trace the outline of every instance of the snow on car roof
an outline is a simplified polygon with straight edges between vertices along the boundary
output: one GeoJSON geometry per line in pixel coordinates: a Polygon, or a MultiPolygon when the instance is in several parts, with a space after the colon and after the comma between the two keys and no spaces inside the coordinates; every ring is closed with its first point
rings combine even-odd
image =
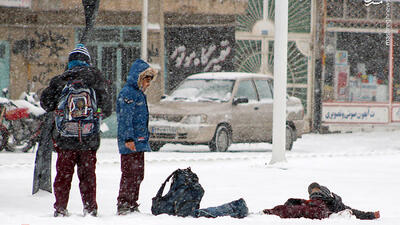
{"type": "Polygon", "coordinates": [[[207,73],[201,73],[188,76],[187,79],[220,79],[231,80],[235,80],[239,78],[256,78],[254,77],[262,78],[269,77],[267,78],[272,78],[272,76],[271,75],[263,74],[248,73],[240,72],[209,72],[207,73]]]}

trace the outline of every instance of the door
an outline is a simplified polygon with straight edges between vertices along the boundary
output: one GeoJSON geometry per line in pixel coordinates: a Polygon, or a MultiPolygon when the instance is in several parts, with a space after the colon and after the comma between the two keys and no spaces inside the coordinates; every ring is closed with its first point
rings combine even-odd
{"type": "Polygon", "coordinates": [[[113,84],[112,87],[112,92],[113,110],[115,110],[116,98],[119,92],[125,83],[130,67],[134,61],[140,57],[140,51],[138,47],[120,47],[122,46],[115,47],[112,46],[108,47],[101,47],[102,58],[101,65],[101,69],[104,75],[107,79],[111,80],[113,84]]]}
{"type": "Polygon", "coordinates": [[[256,79],[255,82],[260,101],[260,109],[261,115],[260,124],[262,124],[261,135],[261,140],[264,141],[268,141],[272,140],[272,131],[273,109],[273,102],[272,91],[269,84],[267,79],[256,79]]]}
{"type": "MultiPolygon", "coordinates": [[[[8,42],[0,41],[0,90],[1,92],[4,88],[8,88],[10,83],[9,68],[9,57],[10,55],[8,42]]],[[[3,95],[1,94],[0,94],[1,97],[3,95]]]]}
{"type": "Polygon", "coordinates": [[[259,108],[260,106],[254,84],[252,80],[241,80],[238,85],[237,90],[234,96],[234,99],[241,98],[247,98],[249,103],[243,103],[235,105],[232,105],[232,126],[233,132],[232,137],[234,142],[244,142],[257,141],[261,138],[260,131],[260,126],[259,122],[260,112],[259,108]]]}

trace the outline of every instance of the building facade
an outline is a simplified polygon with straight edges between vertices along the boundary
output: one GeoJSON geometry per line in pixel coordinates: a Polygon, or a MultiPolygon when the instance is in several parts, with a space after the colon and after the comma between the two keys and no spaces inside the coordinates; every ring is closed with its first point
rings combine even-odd
{"type": "MultiPolygon", "coordinates": [[[[398,33],[400,22],[400,2],[389,1],[336,0],[289,0],[288,73],[288,94],[301,98],[305,109],[305,116],[309,124],[308,129],[336,131],[361,130],[379,127],[388,128],[400,127],[400,37],[398,33]]],[[[273,74],[274,0],[149,0],[147,60],[161,72],[148,92],[149,102],[155,102],[175,88],[185,77],[193,73],[211,71],[240,71],[273,74]]],[[[9,87],[11,98],[18,98],[23,91],[34,91],[40,94],[51,78],[64,71],[69,52],[78,42],[84,26],[84,14],[81,0],[0,0],[0,88],[9,87]]],[[[124,84],[131,62],[140,57],[141,41],[142,0],[120,0],[101,1],[92,37],[87,45],[95,66],[102,70],[106,77],[113,81],[113,99],[124,84]]]]}
{"type": "MultiPolygon", "coordinates": [[[[179,1],[171,0],[148,0],[148,56],[147,60],[154,67],[160,70],[160,75],[148,91],[149,101],[158,101],[162,95],[167,93],[172,89],[191,72],[233,70],[233,59],[235,39],[234,27],[236,15],[244,12],[247,6],[247,0],[183,0],[179,1]]],[[[33,91],[39,94],[45,88],[52,77],[63,72],[65,68],[69,51],[78,43],[85,24],[82,0],[18,0],[12,1],[0,0],[0,88],[8,87],[11,98],[16,99],[25,91],[33,91]]],[[[133,61],[140,57],[141,41],[142,0],[106,0],[101,1],[94,29],[91,38],[86,45],[92,57],[92,64],[102,70],[106,77],[113,82],[113,100],[126,81],[126,76],[133,61]]]]}

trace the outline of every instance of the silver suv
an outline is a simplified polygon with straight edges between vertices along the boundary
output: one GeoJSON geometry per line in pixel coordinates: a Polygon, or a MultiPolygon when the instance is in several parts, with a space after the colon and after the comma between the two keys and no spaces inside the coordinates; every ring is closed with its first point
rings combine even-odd
{"type": "MultiPolygon", "coordinates": [[[[232,72],[216,72],[214,73],[202,73],[189,76],[168,96],[164,97],[158,104],[149,104],[150,118],[149,127],[150,135],[150,143],[153,151],[158,151],[165,143],[198,144],[207,144],[211,151],[226,151],[232,143],[272,142],[273,94],[273,77],[269,75],[232,72]]],[[[304,109],[299,98],[294,97],[287,97],[286,149],[291,150],[295,140],[303,134],[304,120],[304,109]]]]}

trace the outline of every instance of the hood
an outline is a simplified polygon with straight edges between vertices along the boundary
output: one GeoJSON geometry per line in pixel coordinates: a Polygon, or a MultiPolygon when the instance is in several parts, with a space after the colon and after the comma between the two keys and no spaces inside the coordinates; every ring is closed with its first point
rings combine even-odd
{"type": "Polygon", "coordinates": [[[127,84],[134,87],[134,88],[139,89],[138,82],[140,74],[144,71],[150,67],[150,65],[144,61],[140,59],[137,59],[132,65],[129,71],[129,73],[127,79],[127,84]]]}

